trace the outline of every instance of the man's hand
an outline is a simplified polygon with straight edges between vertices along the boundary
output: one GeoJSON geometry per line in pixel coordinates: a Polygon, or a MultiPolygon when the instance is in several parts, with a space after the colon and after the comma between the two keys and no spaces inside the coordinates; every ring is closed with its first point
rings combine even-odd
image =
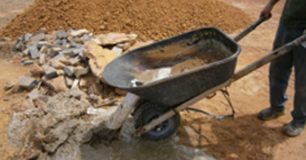
{"type": "Polygon", "coordinates": [[[267,19],[271,17],[273,15],[271,13],[274,6],[279,0],[270,0],[268,4],[266,5],[262,11],[261,10],[260,17],[262,17],[267,18],[267,19]]]}
{"type": "Polygon", "coordinates": [[[269,5],[268,3],[262,11],[261,10],[260,17],[268,18],[267,19],[272,15],[271,12],[273,8],[273,7],[269,2],[269,5]]]}

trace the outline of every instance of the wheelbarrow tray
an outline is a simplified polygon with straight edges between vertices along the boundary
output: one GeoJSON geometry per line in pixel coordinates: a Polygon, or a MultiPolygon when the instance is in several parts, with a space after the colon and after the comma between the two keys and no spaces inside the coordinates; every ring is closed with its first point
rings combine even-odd
{"type": "MultiPolygon", "coordinates": [[[[148,101],[169,107],[175,106],[184,102],[198,95],[204,91],[208,90],[226,81],[231,78],[235,70],[237,59],[240,52],[240,46],[223,32],[215,28],[201,28],[164,40],[143,47],[129,52],[117,58],[106,66],[102,74],[105,81],[110,85],[127,91],[135,94],[148,101]],[[200,50],[193,50],[198,53],[187,53],[193,55],[204,54],[212,54],[208,50],[224,48],[218,52],[225,52],[225,57],[207,64],[193,68],[185,72],[158,80],[150,82],[140,86],[133,87],[131,82],[137,75],[141,74],[146,70],[167,67],[175,65],[176,60],[180,55],[180,51],[193,45],[199,42],[205,42],[203,43],[199,43],[202,46],[200,50]]],[[[182,52],[182,56],[186,56],[182,52]]]]}

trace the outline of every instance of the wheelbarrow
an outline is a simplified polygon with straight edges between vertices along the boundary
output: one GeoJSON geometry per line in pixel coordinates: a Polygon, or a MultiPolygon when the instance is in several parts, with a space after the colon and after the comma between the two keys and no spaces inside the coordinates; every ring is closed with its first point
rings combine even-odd
{"type": "MultiPolygon", "coordinates": [[[[236,72],[235,72],[237,60],[241,50],[237,42],[257,28],[260,24],[269,19],[262,17],[233,38],[230,37],[220,30],[216,28],[203,28],[195,30],[133,50],[119,57],[106,66],[102,74],[105,81],[110,85],[127,91],[140,97],[140,101],[135,107],[133,114],[135,121],[135,126],[137,133],[149,139],[156,140],[167,138],[175,133],[180,124],[180,117],[179,112],[188,108],[195,103],[221,90],[225,93],[224,89],[234,82],[275,59],[287,53],[291,50],[305,42],[306,38],[306,34],[257,60],[253,63],[236,72]],[[171,72],[174,67],[189,60],[204,58],[210,60],[206,63],[183,69],[179,72],[175,73],[171,72]],[[150,73],[155,76],[146,75],[146,73],[150,73]]],[[[217,116],[221,120],[227,116],[217,116]]],[[[227,117],[234,117],[234,109],[232,114],[227,117]]],[[[208,112],[202,112],[211,115],[208,112]]]]}

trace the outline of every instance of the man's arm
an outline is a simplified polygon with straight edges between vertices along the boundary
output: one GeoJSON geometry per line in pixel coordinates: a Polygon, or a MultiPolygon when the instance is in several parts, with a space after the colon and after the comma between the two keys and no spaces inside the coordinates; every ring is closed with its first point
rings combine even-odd
{"type": "Polygon", "coordinates": [[[266,17],[267,18],[271,16],[271,12],[275,4],[281,0],[270,0],[268,3],[261,12],[260,17],[266,17]]]}

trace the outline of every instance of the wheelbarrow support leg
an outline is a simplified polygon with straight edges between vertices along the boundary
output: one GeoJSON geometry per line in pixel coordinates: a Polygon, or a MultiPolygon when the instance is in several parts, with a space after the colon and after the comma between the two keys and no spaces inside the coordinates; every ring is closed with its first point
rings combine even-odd
{"type": "Polygon", "coordinates": [[[121,104],[113,114],[110,118],[106,125],[108,129],[115,130],[120,129],[123,124],[128,117],[133,111],[138,104],[139,104],[140,100],[140,99],[138,96],[131,93],[128,93],[121,104]]]}

